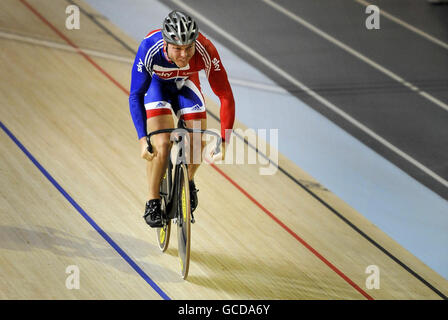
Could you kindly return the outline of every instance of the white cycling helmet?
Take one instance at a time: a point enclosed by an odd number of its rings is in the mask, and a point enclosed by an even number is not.
[[[179,45],[188,45],[194,42],[197,38],[199,34],[199,29],[197,24],[193,18],[183,12],[174,10],[168,14],[163,23],[162,34],[165,41],[172,44]]]

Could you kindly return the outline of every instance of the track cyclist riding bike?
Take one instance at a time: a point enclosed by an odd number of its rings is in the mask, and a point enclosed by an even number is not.
[[[152,31],[144,38],[139,47],[132,70],[131,86],[129,99],[130,111],[137,133],[141,148],[141,157],[147,161],[148,197],[146,204],[144,216],[146,223],[153,228],[162,228],[160,192],[160,183],[167,167],[167,156],[171,148],[170,134],[160,134],[152,137],[153,153],[149,153],[147,149],[148,145],[146,139],[147,132],[174,127],[173,111],[178,118],[185,120],[187,128],[193,128],[195,122],[200,122],[200,128],[205,130],[207,126],[206,119],[206,107],[200,87],[198,72],[204,69],[213,92],[219,97],[221,106],[220,111],[222,145],[221,150],[223,159],[225,155],[226,142],[229,138],[234,121],[235,106],[233,94],[225,70],[215,47],[206,37],[199,32],[198,26],[191,16],[179,11],[172,11],[164,20],[162,29]],[[200,159],[205,145],[202,141],[200,150],[194,150],[200,153],[199,157],[193,155],[193,143],[190,144],[188,168],[189,183],[191,192],[191,212],[195,210],[198,204],[197,190],[194,181],[194,176],[201,163],[193,163],[193,159]],[[211,157],[218,156],[211,153]]]

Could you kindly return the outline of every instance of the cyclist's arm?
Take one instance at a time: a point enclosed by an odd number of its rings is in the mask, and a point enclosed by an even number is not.
[[[209,69],[208,80],[213,91],[219,98],[221,106],[220,111],[221,135],[224,143],[230,139],[231,130],[233,127],[235,115],[235,103],[233,93],[224,67],[217,51],[213,44],[207,39],[205,39],[206,49],[210,56],[210,61],[212,62]]]
[[[151,82],[152,77],[143,63],[146,52],[146,48],[141,44],[137,53],[133,66],[131,76],[131,81],[129,101],[129,106],[132,119],[139,139],[147,135],[146,120],[146,113],[144,105],[144,96]]]

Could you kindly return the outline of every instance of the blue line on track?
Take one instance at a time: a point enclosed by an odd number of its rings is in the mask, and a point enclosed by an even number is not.
[[[87,221],[120,255],[154,290],[165,300],[171,300],[169,296],[134,262],[110,237],[107,233],[102,230],[96,223],[76,202],[45,169],[23,145],[11,132],[0,120],[0,126],[3,130],[25,154],[41,172],[53,185],[72,205]]]

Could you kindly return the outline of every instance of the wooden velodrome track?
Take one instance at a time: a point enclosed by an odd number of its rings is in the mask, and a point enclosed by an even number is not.
[[[196,178],[200,201],[192,231],[192,253],[189,277],[186,282],[180,278],[175,232],[169,250],[162,254],[156,244],[155,234],[142,219],[146,191],[145,162],[139,158],[139,148],[129,112],[127,91],[129,87],[132,54],[89,19],[81,17],[81,29],[69,31],[65,27],[67,1],[3,0],[0,15],[1,122],[0,143],[0,253],[0,299],[217,299],[440,299],[448,296],[448,282],[283,156],[279,155],[280,170],[271,176],[259,175],[260,165],[201,165]],[[380,289],[366,289],[366,267],[376,264],[380,271]],[[80,289],[66,289],[66,267],[76,265],[80,271]],[[96,17],[110,30],[132,48],[136,49],[138,44],[104,19]],[[208,100],[208,127],[218,129],[218,107]],[[123,62],[91,53],[102,52],[126,58]],[[237,121],[234,128],[245,128]]]

